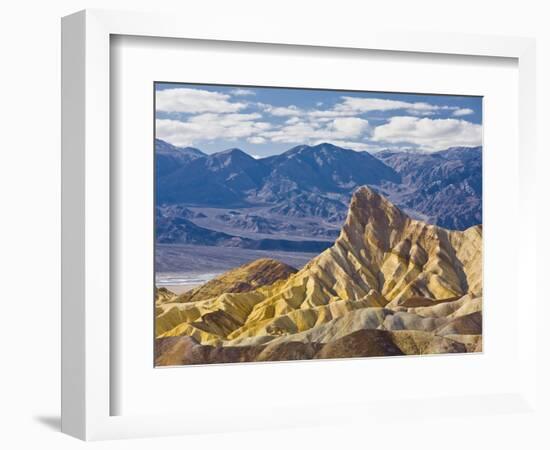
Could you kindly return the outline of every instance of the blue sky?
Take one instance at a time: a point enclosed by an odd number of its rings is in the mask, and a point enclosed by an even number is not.
[[[430,95],[332,90],[250,87],[173,83],[156,83],[156,137],[178,146],[194,146],[207,153],[211,153],[237,147],[256,157],[263,157],[283,152],[296,145],[326,142],[360,151],[376,152],[385,149],[417,149],[425,151],[435,151],[454,146],[481,146],[482,134],[482,97]]]

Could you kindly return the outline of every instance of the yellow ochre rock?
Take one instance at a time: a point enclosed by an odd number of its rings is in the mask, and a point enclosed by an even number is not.
[[[231,348],[248,348],[257,350],[235,350],[243,360],[268,359],[288,354],[292,358],[303,353],[304,358],[331,357],[347,342],[358,350],[357,356],[382,353],[385,349],[392,354],[413,354],[476,351],[481,350],[482,268],[482,229],[480,225],[461,231],[452,231],[411,218],[374,190],[362,186],[352,197],[347,218],[339,236],[333,246],[314,258],[298,272],[286,265],[270,259],[258,260],[228,272],[197,289],[157,304],[156,334],[159,339],[191,336],[194,346],[213,345]],[[319,347],[361,330],[386,330],[387,334],[360,333],[324,350]],[[216,358],[229,358],[230,350],[216,353]],[[261,347],[270,344],[270,351]]]

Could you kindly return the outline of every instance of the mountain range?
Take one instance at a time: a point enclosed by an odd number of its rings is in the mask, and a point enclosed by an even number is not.
[[[157,163],[157,173],[162,172],[157,181],[157,204],[172,203],[184,203],[205,206],[248,206],[256,204],[269,204],[288,203],[294,198],[311,205],[307,210],[318,209],[317,214],[324,217],[334,206],[328,193],[347,194],[358,186],[367,184],[378,185],[384,181],[400,182],[400,176],[390,167],[366,152],[358,152],[341,148],[330,144],[321,144],[317,146],[298,146],[282,154],[261,159],[256,159],[239,149],[234,148],[210,155],[197,156],[196,149],[176,149],[177,158],[168,160],[163,151]],[[164,149],[165,143],[157,139],[157,147]],[[171,163],[173,167],[168,171],[165,167]]]
[[[156,176],[159,177],[165,176],[174,170],[197,158],[206,156],[204,153],[197,149],[192,147],[187,147],[183,148],[174,146],[160,139],[155,139]]]
[[[457,147],[433,153],[423,153],[383,151],[375,155],[401,175],[402,179],[401,185],[389,186],[386,191],[388,197],[401,207],[432,223],[448,228],[461,230],[473,225],[482,223],[482,156],[481,147]]]
[[[313,240],[333,242],[345,218],[348,204],[354,189],[366,185],[381,193],[412,217],[451,229],[462,230],[482,222],[482,148],[453,148],[433,153],[384,151],[374,154],[346,149],[326,143],[314,146],[300,145],[278,155],[257,159],[236,148],[208,155],[193,147],[179,148],[158,139],[155,142],[156,157],[157,243],[200,243],[206,245],[231,245],[252,248],[259,245],[246,240],[266,239],[274,241]]]
[[[414,354],[476,352],[482,349],[482,226],[476,225],[462,231],[450,230],[412,218],[373,189],[362,187],[353,192],[345,222],[335,243],[297,271],[276,261],[266,259],[245,265],[185,294],[178,296],[165,290],[156,294],[156,365],[166,365],[369,356],[388,356]]]

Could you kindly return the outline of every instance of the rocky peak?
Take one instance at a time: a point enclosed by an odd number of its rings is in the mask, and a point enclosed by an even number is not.
[[[354,192],[350,204],[346,225],[350,224],[358,225],[364,228],[368,226],[375,228],[383,227],[385,229],[391,229],[396,227],[405,225],[405,222],[410,221],[409,217],[384,197],[372,189],[366,186],[362,186]]]

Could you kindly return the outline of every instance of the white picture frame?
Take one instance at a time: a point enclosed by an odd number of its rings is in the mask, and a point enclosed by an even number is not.
[[[210,29],[190,18],[170,15],[87,10],[63,18],[62,25],[62,212],[62,431],[84,440],[156,436],[213,431],[226,431],[347,421],[352,417],[374,415],[374,405],[351,403],[345,405],[345,410],[334,411],[307,404],[289,409],[273,409],[275,419],[266,424],[267,411],[255,413],[245,419],[209,421],[185,413],[158,415],[112,415],[111,344],[110,337],[116,324],[111,321],[110,302],[111,220],[110,203],[112,178],[117,176],[110,169],[110,98],[110,41],[112,35],[309,46],[337,49],[364,49],[381,51],[510,58],[517,60],[519,81],[518,116],[519,156],[518,210],[522,217],[520,233],[522,241],[517,243],[517,261],[530,261],[530,266],[518,263],[518,278],[529,277],[536,259],[536,235],[528,231],[536,228],[533,175],[535,171],[535,44],[533,39],[426,33],[401,33],[355,30],[330,36],[312,24],[307,30],[282,30],[277,26],[264,23],[243,21],[240,27],[230,23]],[[519,413],[537,414],[536,354],[536,331],[526,315],[536,310],[537,293],[533,282],[523,290],[525,311],[518,314],[518,339],[520,343],[519,356],[521,362],[520,377],[513,389],[498,395],[485,396],[476,394],[466,398],[403,399],[402,406],[410,414],[424,414],[428,403],[443,415],[468,416],[471,412],[466,403],[476,403],[476,413],[491,415],[506,409]]]

